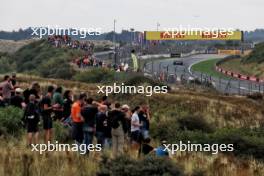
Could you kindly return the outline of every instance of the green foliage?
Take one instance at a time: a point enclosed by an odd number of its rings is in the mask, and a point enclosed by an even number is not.
[[[5,108],[0,108],[0,136],[2,135],[5,137],[11,136],[16,137],[20,137],[23,132],[23,128],[21,120],[23,116],[23,112],[21,109],[13,107],[7,107]]]
[[[14,72],[16,67],[14,63],[12,63],[9,57],[5,56],[0,56],[0,73],[5,74],[3,73]]]
[[[249,63],[253,62],[260,63],[264,62],[264,42],[257,44],[252,52],[247,57],[243,58],[242,63]]]
[[[127,80],[125,83],[125,85],[132,85],[136,86],[146,84],[153,86],[161,86],[165,85],[157,81],[150,78],[146,77],[142,75],[135,75],[133,76],[132,76],[128,79]]]
[[[111,82],[115,80],[115,72],[108,69],[102,68],[96,68],[92,69],[82,72],[79,73],[74,76],[74,80],[75,80],[88,83],[106,83]]]
[[[115,176],[119,175],[134,176],[144,175],[161,176],[179,176],[183,175],[183,173],[181,169],[170,160],[169,160],[165,158],[152,157],[148,157],[137,160],[130,158],[127,156],[121,156],[115,159],[111,159],[104,157],[100,164],[100,173],[97,174],[100,175],[108,175]]]
[[[72,58],[82,55],[82,50],[73,50],[65,48],[56,48],[50,45],[45,39],[33,42],[28,45],[26,45],[20,49],[15,53],[14,52],[13,61],[20,67],[16,67],[18,72],[26,72],[35,73],[41,76],[45,77],[54,78],[71,79],[75,72],[69,64]]]
[[[61,143],[69,142],[72,138],[71,137],[71,132],[69,127],[64,125],[60,122],[57,122],[57,121],[53,123],[54,127],[55,136],[54,137],[55,140]]]
[[[198,130],[205,132],[212,132],[214,130],[212,126],[212,125],[209,124],[203,117],[199,116],[192,116],[191,115],[181,118],[178,119],[179,127],[182,130],[189,130],[193,131]]]

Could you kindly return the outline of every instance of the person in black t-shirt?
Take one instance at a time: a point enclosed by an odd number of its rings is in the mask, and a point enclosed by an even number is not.
[[[94,133],[95,133],[96,115],[98,111],[97,107],[93,105],[93,100],[92,98],[88,98],[87,100],[86,98],[86,105],[82,108],[81,113],[81,114],[84,119],[83,130],[84,138],[84,142],[87,146],[87,148],[89,144],[92,144],[93,140]],[[89,153],[89,151],[86,152]]]
[[[98,107],[99,111],[96,115],[96,133],[97,143],[102,145],[100,146],[104,147],[103,146],[105,142],[105,134],[107,126],[107,118],[106,113],[107,107],[106,105],[102,105]]]
[[[20,88],[16,88],[15,91],[15,95],[11,97],[10,105],[23,109],[21,108],[25,108],[26,104],[25,106],[24,100],[22,96],[22,94],[23,90]]]
[[[141,153],[145,155],[147,155],[152,152],[154,151],[154,147],[153,147],[150,145],[149,144],[151,140],[150,138],[145,138],[147,139],[144,139],[140,147],[139,155],[139,157]]]
[[[41,105],[43,122],[43,127],[45,131],[44,140],[47,144],[49,140],[50,141],[51,141],[52,133],[52,116],[51,118],[52,110],[52,101],[51,99],[53,94],[54,88],[53,86],[49,86],[48,88],[48,92],[46,96],[41,100]]]
[[[73,103],[72,96],[72,92],[70,90],[66,90],[64,93],[64,98],[63,111],[64,109],[63,114],[63,118],[66,119],[69,117],[70,117],[71,113],[71,107]]]
[[[40,98],[40,87],[39,83],[35,82],[32,84],[32,85],[31,89],[26,89],[23,93],[25,100],[26,105],[29,101],[29,95],[33,94],[34,96],[35,94],[36,100],[37,101],[39,102]]]
[[[28,145],[31,147],[33,135],[34,133],[35,144],[38,143],[38,130],[39,114],[38,107],[35,101],[35,97],[34,95],[30,95],[29,98],[29,102],[27,106],[26,107],[23,119],[23,122],[26,124],[27,128],[27,135]]]

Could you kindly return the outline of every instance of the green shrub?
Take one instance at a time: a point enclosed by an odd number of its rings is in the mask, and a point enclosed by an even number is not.
[[[72,137],[71,139],[71,131],[69,127],[68,126],[64,126],[61,122],[54,122],[54,135],[55,133],[54,139],[59,142],[62,143],[68,142],[71,141]]]
[[[22,134],[24,129],[23,128],[21,120],[23,116],[23,112],[21,109],[13,107],[9,106],[11,107],[1,108],[0,109],[0,135],[2,135],[5,137],[11,136],[16,137],[20,137]]]
[[[14,72],[16,68],[16,67],[15,63],[12,62],[9,56],[0,56],[0,73],[5,74],[3,73]]]
[[[41,76],[44,77],[56,78],[67,79],[71,79],[76,72],[70,65],[67,61],[62,58],[58,57],[60,58],[53,58],[50,60],[46,62],[41,64],[38,68],[39,68],[38,70]]]
[[[183,173],[181,169],[175,164],[170,160],[165,158],[151,157],[147,157],[140,159],[136,160],[128,157],[129,156],[122,156],[115,159],[111,159],[104,157],[100,164],[100,170],[98,174],[99,175],[103,175],[118,176],[116,175],[137,176],[142,175],[160,176],[164,175],[165,176],[179,176],[183,175]]]
[[[136,86],[138,85],[147,84],[153,86],[161,86],[165,85],[157,81],[150,78],[146,77],[142,75],[136,75],[134,76],[129,78],[125,83],[125,85],[132,85]]]
[[[192,130],[190,131],[200,130],[204,132],[212,132],[213,130],[213,128],[203,117],[199,116],[193,116],[189,115],[189,116],[184,117],[177,120],[179,124],[179,128],[182,130]]]
[[[106,83],[113,82],[115,79],[115,72],[108,69],[102,68],[95,68],[82,72],[79,73],[74,76],[74,80],[75,80],[88,83]]]

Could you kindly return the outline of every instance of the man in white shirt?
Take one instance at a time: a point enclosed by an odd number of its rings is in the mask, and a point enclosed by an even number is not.
[[[140,112],[140,108],[138,105],[136,108],[135,106],[134,112],[131,118],[131,134],[132,146],[132,150],[134,150],[138,151],[138,150],[140,146],[140,128],[142,125],[141,126],[138,114]]]

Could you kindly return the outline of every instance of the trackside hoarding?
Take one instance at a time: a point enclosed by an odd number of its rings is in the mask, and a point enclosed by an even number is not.
[[[188,32],[182,31],[145,31],[144,33],[146,41],[147,40],[243,40],[243,32],[241,31],[186,31]]]

